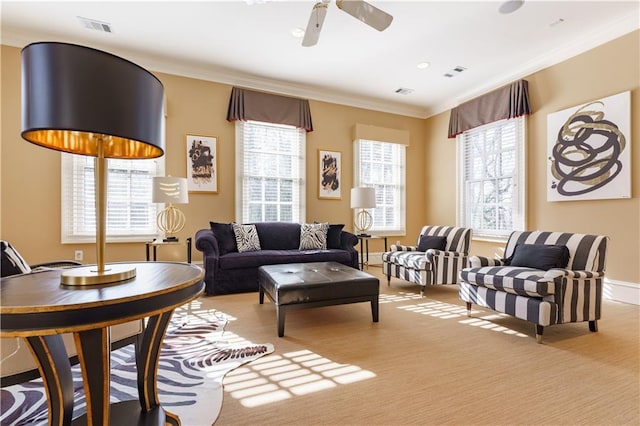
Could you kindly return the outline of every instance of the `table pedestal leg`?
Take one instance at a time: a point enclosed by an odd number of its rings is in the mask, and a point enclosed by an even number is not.
[[[139,350],[136,355],[137,376],[139,399],[143,411],[147,412],[160,406],[157,390],[157,372],[161,347],[166,331],[172,315],[173,311],[168,311],[155,316],[149,317],[147,324],[142,337]],[[177,416],[169,412],[165,411],[166,421],[173,425],[179,426],[181,423]]]
[[[72,420],[74,399],[71,369],[66,350],[61,335],[50,335],[24,338],[36,359],[46,392],[49,414],[49,426],[55,426],[70,425]]]
[[[108,327],[74,333],[75,343],[82,371],[87,409],[86,420],[88,425],[108,425],[110,414],[110,331]]]

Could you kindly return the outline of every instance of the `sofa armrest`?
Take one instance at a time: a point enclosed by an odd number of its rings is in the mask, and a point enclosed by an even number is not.
[[[340,236],[340,248],[344,250],[351,251],[355,251],[354,247],[358,244],[358,239],[355,234],[342,230]]]
[[[435,249],[428,249],[425,253],[427,259],[431,261],[438,257],[447,258],[462,258],[466,256],[466,254],[452,251],[447,251]]]
[[[213,257],[218,258],[220,254],[219,253],[219,248],[217,240],[212,230],[210,229],[201,229],[196,232],[195,239],[195,248],[204,253],[205,257]]]
[[[604,272],[591,271],[579,270],[570,270],[558,268],[553,268],[545,272],[544,279],[547,280],[552,280],[558,277],[565,277],[569,280],[575,280],[602,279],[606,276]]]
[[[489,258],[481,256],[470,256],[468,261],[470,267],[475,268],[473,267],[494,266],[503,266],[504,262],[500,259],[496,258]]]

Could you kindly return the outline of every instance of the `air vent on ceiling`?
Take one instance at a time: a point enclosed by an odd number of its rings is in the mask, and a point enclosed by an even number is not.
[[[457,66],[450,71],[444,74],[445,77],[451,78],[466,70],[466,68],[461,66]]]
[[[78,16],[78,18],[82,24],[85,28],[99,31],[109,33],[113,33],[112,29],[111,24],[91,19]]]
[[[402,94],[402,95],[406,95],[411,93],[415,90],[414,89],[406,88],[402,88],[402,87],[395,90],[395,93]]]

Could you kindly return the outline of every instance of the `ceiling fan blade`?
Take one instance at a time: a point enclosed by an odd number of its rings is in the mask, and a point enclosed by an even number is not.
[[[337,7],[347,13],[366,24],[374,28],[379,31],[384,31],[391,23],[394,17],[389,14],[362,0],[336,0]]]
[[[313,8],[311,13],[302,43],[302,46],[307,47],[314,46],[318,42],[320,34],[327,12],[329,0],[324,0],[316,3]]]

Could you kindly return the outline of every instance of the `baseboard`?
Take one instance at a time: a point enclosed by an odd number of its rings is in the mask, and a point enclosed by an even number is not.
[[[640,284],[636,283],[614,280],[605,278],[604,283],[604,298],[630,304],[640,305]]]
[[[635,305],[640,305],[640,284],[636,283],[614,280],[605,278],[604,283],[603,295],[605,299],[612,300]],[[369,253],[369,265],[373,266],[382,264],[382,253]]]

